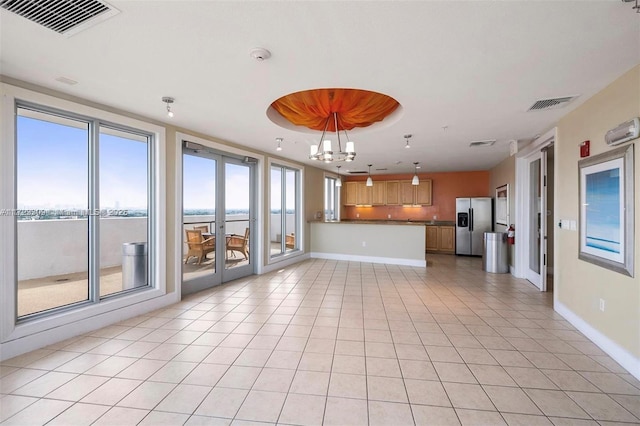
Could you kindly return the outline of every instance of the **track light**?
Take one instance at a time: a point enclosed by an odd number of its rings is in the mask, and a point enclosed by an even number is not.
[[[276,151],[282,151],[282,148],[281,144],[283,140],[283,138],[276,138],[277,144],[278,142],[277,146]]]
[[[173,118],[174,116],[174,114],[171,109],[171,104],[174,103],[175,99],[172,97],[162,97],[162,102],[166,103],[166,108],[168,117]]]

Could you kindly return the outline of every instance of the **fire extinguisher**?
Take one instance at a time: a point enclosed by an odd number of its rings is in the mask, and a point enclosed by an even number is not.
[[[513,224],[511,224],[507,230],[507,240],[508,244],[513,245],[514,245],[515,241],[515,229]]]

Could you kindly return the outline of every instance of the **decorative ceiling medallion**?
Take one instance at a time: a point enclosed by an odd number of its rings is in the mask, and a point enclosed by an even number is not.
[[[334,132],[369,126],[384,119],[395,111],[400,105],[397,101],[389,96],[379,93],[365,90],[340,88],[328,88],[302,91],[283,96],[272,103],[271,107],[290,123],[297,126],[303,126],[313,130]],[[333,116],[335,112],[337,117],[337,130],[334,120],[330,120],[327,126],[327,117]]]

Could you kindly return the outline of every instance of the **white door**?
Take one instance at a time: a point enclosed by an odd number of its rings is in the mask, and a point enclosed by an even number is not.
[[[546,291],[546,260],[547,254],[546,209],[546,150],[541,150],[526,158],[525,188],[524,225],[521,233],[525,250],[525,278],[534,284],[542,291]]]

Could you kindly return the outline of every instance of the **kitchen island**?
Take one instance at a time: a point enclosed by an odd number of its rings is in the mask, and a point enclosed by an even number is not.
[[[338,260],[391,264],[422,267],[426,267],[425,250],[425,222],[397,221],[363,221],[311,222],[311,257]]]

